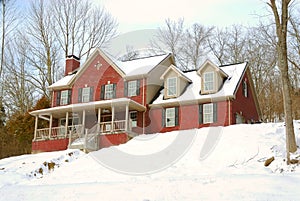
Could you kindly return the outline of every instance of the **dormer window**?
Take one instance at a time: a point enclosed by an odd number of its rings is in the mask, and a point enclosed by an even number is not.
[[[177,94],[177,77],[170,77],[172,78],[168,78],[167,81],[167,96],[176,96]]]
[[[213,91],[214,89],[214,72],[205,72],[203,75],[204,87],[204,91]]]

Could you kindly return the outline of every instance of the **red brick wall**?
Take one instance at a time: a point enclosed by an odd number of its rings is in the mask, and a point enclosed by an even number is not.
[[[123,133],[119,134],[114,134],[104,135],[100,135],[99,138],[100,148],[104,148],[125,143],[128,141],[128,138],[127,134]]]
[[[83,73],[75,82],[73,87],[72,96],[72,103],[78,103],[78,89],[80,88],[84,88],[85,86],[90,87],[94,87],[94,95],[93,100],[97,101],[101,100],[100,98],[101,90],[101,86],[104,85],[108,84],[108,82],[117,84],[116,89],[116,98],[120,98],[124,97],[124,80],[118,72],[108,63],[99,55],[90,63],[90,64]],[[147,89],[143,90],[143,81],[144,80],[140,79],[140,95],[136,96],[130,98],[135,101],[142,104],[143,102],[143,91],[147,92],[146,91],[146,90]],[[98,60],[102,65],[99,69],[95,68],[95,64],[97,64]],[[145,95],[144,98],[146,98]]]
[[[183,130],[197,128],[212,126],[225,126],[229,125],[229,123],[228,106],[227,101],[220,101],[222,102],[217,102],[217,113],[218,111],[217,117],[217,121],[216,123],[208,124],[199,124],[199,105],[181,105],[179,108],[179,125],[174,127],[163,127],[162,122],[162,108],[153,108],[146,114],[148,115],[146,119],[147,124],[146,133],[150,133],[165,132],[176,130]]]
[[[33,153],[44,152],[57,151],[62,150],[66,150],[68,146],[69,140],[67,139],[60,139],[56,140],[52,140],[38,141],[33,141],[32,144],[32,151]]]
[[[232,101],[232,123],[235,124],[236,122],[235,115],[236,113],[240,113],[245,119],[246,123],[249,122],[253,121],[257,121],[259,120],[259,116],[257,111],[256,108],[254,98],[250,87],[249,80],[247,74],[245,74],[239,87],[236,94],[236,99]],[[245,79],[247,80],[248,90],[248,97],[244,97],[242,83]]]
[[[65,75],[69,75],[67,74],[70,73],[77,69],[77,67],[78,69],[80,65],[80,61],[79,61],[74,58],[67,58],[66,61],[65,71]]]

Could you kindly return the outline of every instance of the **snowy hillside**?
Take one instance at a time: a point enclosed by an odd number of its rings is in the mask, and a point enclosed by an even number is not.
[[[270,124],[242,125],[237,125],[226,127],[208,128],[160,134],[139,136],[133,139],[126,144],[86,154],[78,150],[69,150],[57,152],[18,156],[0,160],[0,200],[43,200],[128,200],[145,201],[178,200],[293,200],[299,200],[300,194],[300,169],[297,164],[287,167],[284,160],[285,154],[284,127],[282,123]],[[294,121],[298,145],[300,141],[300,121]],[[264,161],[274,155],[275,159],[268,168],[264,166]],[[300,159],[300,150],[292,157]]]

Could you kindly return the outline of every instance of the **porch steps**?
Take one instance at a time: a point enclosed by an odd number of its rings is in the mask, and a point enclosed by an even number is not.
[[[84,149],[84,145],[85,139],[84,137],[82,138],[78,138],[68,146],[70,147],[67,148],[72,149]]]

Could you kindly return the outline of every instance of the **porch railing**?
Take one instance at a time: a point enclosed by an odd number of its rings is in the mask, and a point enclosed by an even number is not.
[[[69,132],[74,133],[72,134],[77,135],[83,133],[82,130],[82,125],[75,125],[71,126],[68,126],[67,130],[67,134],[66,131],[65,126],[55,127],[51,128],[51,133],[49,132],[50,130],[50,128],[37,129],[35,140],[45,140],[60,139],[67,138]]]
[[[99,132],[102,133],[118,132],[125,131],[131,131],[132,129],[131,130],[132,125],[131,127],[131,122],[130,120],[127,128],[127,130],[126,129],[126,120],[117,120],[112,123],[111,121],[107,122],[101,122],[100,124],[100,128]]]
[[[55,127],[51,128],[51,133],[49,132],[50,128],[37,129],[36,135],[34,140],[48,140],[59,139],[70,138],[70,132],[71,134],[72,141],[77,138],[84,137],[80,135],[84,134],[82,133],[93,134],[105,134],[117,132],[122,132],[131,131],[132,129],[132,124],[130,119],[126,130],[126,120],[116,120],[112,123],[111,121],[99,123],[99,128],[97,124],[92,128],[87,130],[87,132],[83,132],[83,127],[82,125],[78,125],[68,126],[67,130],[67,134],[66,131],[65,126]]]

